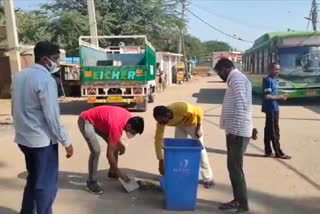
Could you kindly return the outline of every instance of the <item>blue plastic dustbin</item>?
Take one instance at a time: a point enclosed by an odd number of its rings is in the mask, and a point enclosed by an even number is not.
[[[166,209],[174,211],[192,211],[196,209],[197,195],[200,162],[202,146],[198,140],[190,139],[171,139],[167,138],[163,140],[165,176],[159,180],[162,188],[165,193],[166,203]]]

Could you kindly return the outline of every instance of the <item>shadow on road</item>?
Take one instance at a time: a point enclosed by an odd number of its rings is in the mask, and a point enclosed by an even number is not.
[[[80,115],[81,113],[82,112],[92,108],[95,107],[93,104],[89,104],[86,100],[78,100],[74,101],[67,101],[59,103],[60,109],[60,114],[63,115]],[[126,108],[131,112],[136,112],[134,113],[142,112],[144,111],[140,110],[134,109],[134,106],[127,105],[129,106],[123,106],[121,107]],[[105,104],[100,104],[102,105],[95,105],[98,106],[102,106]],[[110,104],[109,106],[111,106]],[[1,121],[0,123],[1,125]]]
[[[84,173],[68,172],[60,171],[59,173],[58,186],[59,188],[66,189],[81,190],[85,190],[88,174]],[[146,181],[146,182],[150,188],[153,188],[152,185],[155,181],[159,181],[160,177],[161,176],[150,173],[135,170],[131,169],[122,169],[125,173],[129,175],[133,175],[138,179],[140,179]],[[115,179],[111,179],[107,178],[108,170],[100,170],[98,173],[99,180],[103,185],[110,186],[110,184],[117,184],[117,185],[120,189],[122,188],[119,182]],[[22,179],[26,179],[28,174],[26,171],[19,174],[18,173],[18,178]]]
[[[68,101],[60,103],[59,102],[60,107],[60,111],[61,115],[80,115],[81,112],[89,109],[93,107],[93,106],[87,103],[87,101],[83,100],[78,100],[76,101]]]
[[[0,213],[3,214],[18,214],[20,213],[16,211],[9,208],[0,206]]]
[[[211,83],[222,84],[226,84],[221,80],[213,80],[211,81],[207,81],[207,83]]]
[[[221,105],[223,102],[224,95],[225,93],[225,89],[221,88],[204,88],[200,89],[199,93],[195,93],[191,96],[197,98],[197,103],[204,104],[212,104]],[[310,110],[316,113],[320,114],[320,98],[316,97],[318,98],[310,98],[296,99],[280,102],[280,109],[281,107],[282,106],[300,106]],[[253,105],[260,105],[262,104],[262,100],[261,95],[255,94],[253,94],[252,101]]]
[[[165,198],[163,193],[154,188],[141,189],[131,193],[127,194],[117,180],[107,180],[107,170],[99,171],[99,178],[105,193],[97,197],[92,205],[93,206],[86,207],[93,213],[100,213],[104,210],[109,210],[109,213],[140,213],[153,212],[165,209]],[[256,204],[260,207],[264,207],[265,212],[277,214],[286,213],[298,214],[303,213],[309,214],[318,213],[320,209],[319,198],[314,197],[302,198],[297,197],[293,198],[277,196],[272,194],[272,189],[267,192],[262,192],[258,190],[250,188],[250,184],[248,184],[249,203]],[[60,172],[59,179],[59,188],[62,189],[81,190],[85,191],[85,184],[87,177],[87,173]],[[200,213],[210,214],[223,213],[230,213],[218,210],[218,206],[221,202],[199,198],[197,205],[197,211]],[[157,175],[149,173],[128,169],[123,169],[129,174],[133,174],[137,177],[146,179],[153,183],[154,186],[158,186],[159,184]],[[228,185],[217,183],[212,191],[221,192],[230,192],[230,199],[232,198],[231,187]],[[0,207],[0,214],[16,214],[17,212]],[[18,175],[19,178],[26,179],[26,171]],[[217,152],[224,153],[220,150],[213,150]],[[90,193],[81,193],[85,195]]]
[[[199,93],[195,93],[191,96],[197,98],[197,103],[208,104],[222,104],[223,102],[223,98],[225,93],[225,89],[207,88],[204,88],[200,89]]]
[[[247,183],[248,191],[249,204],[256,203],[260,207],[264,207],[264,212],[258,212],[261,213],[284,214],[284,213],[297,214],[314,214],[319,213],[320,207],[319,198],[315,197],[303,198],[296,197],[292,198],[279,196],[272,194],[272,189],[268,190],[271,192],[263,192],[256,190],[250,189],[250,182],[248,185]],[[224,212],[218,211],[217,206],[219,202],[201,199],[198,199],[198,211],[202,210],[206,211],[205,213],[222,213]],[[230,198],[231,196],[231,186],[217,183],[214,188],[214,191],[221,192],[230,192]],[[219,212],[212,212],[216,210]]]
[[[286,168],[293,172],[303,180],[311,185],[316,189],[319,191],[320,191],[320,183],[318,183],[311,178],[307,175],[303,173],[293,166],[291,165],[286,161],[279,159],[275,158],[271,158],[274,160],[278,162]],[[250,157],[254,157],[265,158],[264,155],[264,150],[260,148],[252,143],[249,144],[257,150],[261,152],[261,154],[245,153],[245,156]],[[227,155],[227,151],[225,150],[209,148],[206,148],[207,152],[224,155]]]
[[[118,180],[107,178],[108,170],[101,170],[98,172],[99,182],[104,190],[104,194],[97,196],[99,200],[91,206],[91,213],[102,213],[102,210],[110,210],[106,213],[138,213],[139,209],[151,209],[149,210],[160,209],[164,209],[164,202],[165,204],[164,194],[160,190],[159,176],[154,174],[130,169],[122,169],[126,174],[135,176],[139,180],[144,181],[139,190],[129,193],[126,192]],[[59,171],[58,189],[78,190],[83,191],[81,194],[88,194],[88,197],[93,196],[86,192],[86,183],[88,174],[82,173]],[[27,172],[18,173],[18,178],[22,179],[26,179],[27,175]],[[121,210],[123,211],[117,212],[109,211],[113,209]],[[138,209],[138,210],[129,211],[126,209],[134,209]],[[97,205],[101,203],[101,207]]]
[[[210,148],[206,147],[207,152],[214,153],[216,154],[227,155],[227,151],[225,150]],[[264,158],[266,157],[262,154],[261,154],[245,153],[245,156],[251,157],[255,157]]]
[[[304,121],[320,121],[320,119],[314,118],[297,118],[291,117],[293,118],[284,117],[280,117],[280,120],[289,120]],[[219,114],[204,114],[204,117],[208,117],[219,118],[222,116]],[[252,118],[257,119],[261,119],[265,120],[265,116],[255,116]]]
[[[222,104],[226,89],[222,88],[204,88],[200,89],[199,93],[194,93],[192,96],[196,98],[197,98],[197,103],[206,104]],[[262,102],[260,97],[256,96],[254,96],[252,97],[253,101],[253,104],[256,105],[261,105]]]
[[[290,162],[281,159],[275,158],[273,159],[278,162],[285,167],[293,172],[297,175],[303,180],[311,185],[320,192],[320,183],[318,183],[311,178],[307,175],[303,173],[293,166],[288,163]],[[264,150],[253,144],[249,144],[257,150],[261,152],[264,152]]]
[[[6,164],[4,162],[0,161],[0,168],[6,167]]]

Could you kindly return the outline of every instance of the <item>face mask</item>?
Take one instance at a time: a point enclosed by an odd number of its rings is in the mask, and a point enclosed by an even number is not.
[[[127,132],[126,130],[126,135],[128,139],[133,138],[135,135],[130,132]]]
[[[50,73],[55,73],[60,70],[59,65],[58,67],[57,63],[54,62],[48,58],[49,62],[50,60],[51,65],[50,67],[47,63],[47,67]]]

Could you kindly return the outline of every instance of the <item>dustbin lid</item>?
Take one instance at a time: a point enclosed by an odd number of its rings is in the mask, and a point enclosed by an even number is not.
[[[202,150],[203,148],[203,147],[199,140],[195,139],[188,139],[170,138],[164,138],[163,141],[163,149],[166,150]]]

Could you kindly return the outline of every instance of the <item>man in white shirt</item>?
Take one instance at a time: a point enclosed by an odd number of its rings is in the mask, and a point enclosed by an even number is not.
[[[20,214],[32,214],[35,212],[38,214],[52,214],[52,205],[55,199],[57,190],[58,166],[58,141],[65,147],[68,159],[73,155],[73,148],[69,139],[65,132],[64,128],[60,121],[60,112],[58,103],[57,86],[55,81],[50,74],[56,70],[58,61],[60,56],[59,47],[51,42],[38,42],[34,48],[35,64],[17,73],[14,78],[12,84],[12,112],[15,130],[15,141],[24,155],[28,173],[27,182],[24,192],[22,206]]]
[[[217,63],[214,69],[223,81],[227,83],[227,89],[224,98],[220,123],[221,128],[225,130],[226,134],[227,148],[227,161],[228,169],[233,191],[234,198],[235,199],[227,203],[223,203],[219,208],[224,210],[237,209],[237,214],[250,214],[248,203],[246,183],[243,171],[243,157],[251,137],[256,140],[257,136],[257,130],[252,128],[252,89],[251,84],[245,75],[238,70],[230,60],[222,58]]]

